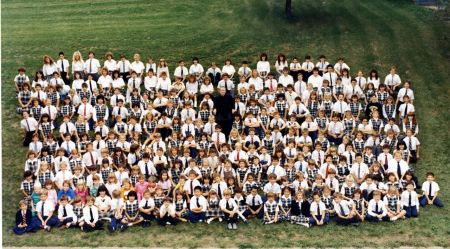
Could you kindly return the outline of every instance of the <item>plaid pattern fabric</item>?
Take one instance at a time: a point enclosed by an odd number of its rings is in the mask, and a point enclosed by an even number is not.
[[[202,133],[203,133],[203,127],[197,127],[197,125],[194,129],[194,137],[196,141],[199,141]]]
[[[42,123],[39,125],[45,137],[47,137],[51,132],[52,134],[52,124],[49,122],[45,122],[47,123]]]
[[[353,130],[354,127],[355,129],[355,124],[353,119],[345,119],[343,120],[344,128],[344,132],[346,135],[350,135]]]
[[[179,178],[181,173],[179,170],[171,169],[170,170],[170,174],[171,172],[173,182],[176,184],[179,182]]]
[[[209,200],[209,207],[207,211],[206,212],[206,216],[207,218],[218,217],[224,217],[224,213],[221,210],[219,206],[219,199],[215,199],[213,200]]]
[[[99,105],[95,105],[94,107],[96,111],[96,115],[97,119],[104,119],[106,115],[106,113],[108,110],[108,109],[105,104],[101,106]]]
[[[77,218],[77,220],[80,220],[83,216],[83,208],[82,206],[78,207],[74,206],[73,209],[73,211]]]
[[[176,109],[174,108],[166,108],[166,112],[168,117],[172,119],[175,115],[175,113]]]
[[[237,175],[239,178],[240,182],[243,182],[244,180],[244,178],[246,174],[248,171],[248,169],[246,168],[237,168],[236,171]]]
[[[179,200],[175,201],[175,211],[177,212],[181,212],[179,211],[183,210],[184,202],[185,202],[184,200],[178,201]]]
[[[307,107],[311,115],[311,116],[315,118],[317,116],[318,108],[318,102],[316,101],[309,101]]]
[[[256,105],[254,106],[248,106],[247,108],[247,112],[251,112],[255,117],[259,115],[260,111],[260,107]]]
[[[171,140],[173,139],[169,140],[169,144],[171,148],[180,148],[181,142],[180,140]]]
[[[398,196],[386,196],[386,197],[388,204],[389,209],[393,210],[394,211],[398,211],[397,209],[397,205],[399,201],[400,201]]]
[[[154,120],[152,121],[146,121],[144,122],[144,126],[147,130],[149,133],[153,133],[155,130],[157,123],[158,122]]]
[[[31,92],[29,91],[21,91],[20,93],[19,91],[18,97],[22,102],[23,103],[25,104],[26,103],[31,99]]]
[[[138,94],[137,96],[130,96],[130,100],[131,104],[132,105],[136,104],[140,106],[141,102],[141,98]]]
[[[50,165],[53,164],[53,156],[51,155],[46,155],[48,156],[43,156],[39,158],[40,162],[46,162]]]
[[[263,138],[262,143],[267,149],[268,150],[268,154],[272,154],[274,147],[274,143],[272,139],[269,139]]]
[[[238,96],[240,100],[240,102],[245,104],[250,97],[248,94],[238,94]]]
[[[275,104],[276,108],[280,114],[280,116],[283,116],[284,115],[287,108],[287,103],[284,101],[276,101]]]
[[[383,107],[383,108],[386,113],[388,117],[392,117],[395,111],[395,105],[391,104],[385,104]]]
[[[33,161],[27,160],[26,163],[29,170],[34,173],[35,172],[37,171],[38,165],[38,161],[34,160]]]
[[[78,134],[86,134],[87,132],[86,125],[87,124],[83,123],[76,122],[75,125],[76,129]]]
[[[34,183],[34,182],[23,181],[22,183],[22,187],[25,193],[28,193],[26,194],[31,195],[33,191]]]
[[[72,158],[71,160],[70,158],[69,165],[70,169],[73,173],[75,166],[79,166],[82,167],[82,158]]]
[[[202,193],[207,193],[211,190],[212,186],[211,185],[207,185],[203,184],[202,186],[201,184]]]
[[[356,189],[356,187],[349,187],[345,186],[344,189],[344,193],[345,197],[350,198],[352,198],[354,193]]]
[[[308,167],[306,170],[307,176],[308,174],[308,179],[310,180],[314,180],[316,176],[318,173],[318,169],[316,168],[312,169]]]
[[[236,122],[235,120],[232,125],[232,128],[237,129],[239,133],[241,133],[243,129],[243,123],[240,121]]]
[[[393,182],[395,183],[389,182],[387,182],[386,185],[387,189],[391,188],[392,187],[397,188],[395,189],[399,189],[400,185],[398,182]]]
[[[386,92],[380,93],[382,92],[377,92],[378,102],[381,104],[383,104],[388,97],[389,96],[388,92]]]
[[[133,187],[134,186],[135,186],[138,181],[138,179],[139,175],[130,175],[130,181]]]
[[[107,169],[102,168],[101,170],[100,168],[100,174],[102,178],[103,182],[106,182],[104,183],[108,182],[108,177],[110,173],[113,173],[113,170],[111,168],[107,168]]]
[[[155,205],[158,209],[159,208],[162,206],[163,202],[164,196],[155,196],[154,199]]]
[[[353,199],[353,201],[355,205],[355,209],[360,213],[362,212],[363,205],[365,205],[364,203],[364,199],[361,199],[357,200]]]
[[[138,208],[138,201],[136,200],[132,203],[128,201],[125,202],[125,211],[126,211],[128,215],[133,217],[134,216],[138,213],[139,209]]]
[[[338,85],[334,86],[334,89],[337,97],[340,93],[343,93],[344,87],[342,85],[336,86]]]
[[[72,114],[73,112],[74,114],[74,107],[71,105],[65,105],[61,107],[61,115],[64,116],[71,116]]]
[[[330,101],[323,101],[322,103],[325,114],[328,117],[330,117],[332,109],[332,104],[334,104]]]
[[[199,143],[198,141],[198,146],[199,148],[205,150],[206,152],[209,148],[211,144],[209,141],[200,141]]]
[[[44,148],[46,145],[49,149],[49,154],[54,155],[56,151],[56,149],[58,145],[56,142],[55,142],[51,144],[44,142]]]
[[[81,150],[86,150],[87,144],[90,142],[88,141],[80,141],[79,143],[78,141],[78,146],[80,149]]]
[[[416,124],[412,124],[412,126],[410,122],[408,122],[405,124],[405,128],[408,129],[412,129],[414,132],[416,129],[417,124],[416,126]]]
[[[253,164],[252,164],[249,169],[252,174],[256,177],[257,177],[261,170],[261,167],[258,163],[257,165]],[[255,180],[257,180],[256,178]]]
[[[58,97],[56,92],[48,92],[47,95],[47,99],[50,99],[51,101],[51,105],[56,106],[58,98],[56,97]]]
[[[249,99],[255,99],[255,100],[259,98],[259,96],[257,92],[256,91],[254,92],[250,92],[248,93]]]
[[[317,139],[316,141],[316,145],[318,143],[320,143],[322,148],[321,150],[325,152],[328,150],[329,141],[326,139],[325,139],[321,141]]]
[[[253,187],[259,187],[258,183],[256,182],[251,183],[247,182],[246,182],[243,187],[243,191],[246,193],[249,193]]]
[[[118,132],[121,133],[125,133],[126,131],[125,127],[125,123],[116,123],[116,127]]]
[[[172,127],[173,132],[177,133],[181,133],[181,128],[180,124],[173,124]]]
[[[51,179],[51,173],[50,171],[46,171],[48,172],[40,173],[38,176],[38,180],[42,187],[43,186],[44,186],[45,181]]]
[[[372,125],[374,130],[377,131],[379,130],[382,124],[382,120],[380,119],[376,120],[372,118],[371,120],[370,118],[370,121]]]
[[[306,224],[310,223],[309,222],[309,218],[303,215],[300,215],[296,216],[290,216],[290,220],[292,224],[296,224],[298,225],[307,223]]]
[[[332,210],[334,208],[333,201],[333,197],[331,196],[326,197],[322,196],[321,199],[321,200],[325,205],[325,206],[328,210]]]
[[[363,140],[359,140],[361,141],[354,140],[353,142],[355,149],[357,153],[362,153],[364,148],[365,141]]]
[[[266,202],[264,205],[265,210],[267,210],[267,213],[270,219],[273,220],[275,216],[276,212],[277,202],[274,201],[271,205],[269,202]],[[267,222],[269,221],[265,214],[264,219],[264,221]]]
[[[316,118],[315,120],[318,125],[318,126],[320,129],[324,129],[326,128],[327,118],[325,117],[321,117],[323,118]]]
[[[345,176],[349,175],[350,172],[349,171],[348,167],[344,166],[339,164],[336,168],[337,172],[339,176]],[[344,182],[344,179],[338,179],[340,183]]]
[[[296,169],[293,167],[289,169],[284,170],[286,171],[286,177],[287,177],[289,182],[292,183],[294,180],[295,182]]]
[[[89,100],[91,97],[91,93],[89,91],[85,92],[84,91],[80,91],[79,95],[80,99],[83,99],[85,97]]]
[[[264,116],[260,116],[260,119],[263,125],[263,126],[267,126],[270,122],[271,121],[269,116],[265,115]]]
[[[402,155],[402,159],[406,161],[408,159],[410,155],[410,151],[406,149],[407,150],[403,150]]]
[[[79,180],[80,181],[84,181],[85,183],[86,179],[83,175],[77,176],[74,175],[72,179],[73,186],[76,186]]]
[[[350,110],[352,114],[352,116],[356,117],[357,116],[361,106],[359,102],[350,102],[349,104]]]
[[[95,106],[97,104],[97,100],[95,95],[91,95],[89,101],[89,103],[93,106]]]
[[[202,110],[200,111],[199,112],[200,117],[202,121],[202,122],[206,124],[208,121],[209,116],[211,116],[211,111],[207,110]]]
[[[30,108],[30,112],[33,118],[37,121],[39,121],[40,117],[41,117],[42,107],[40,106],[34,106]]]
[[[206,168],[202,167],[201,166],[200,171],[202,175],[202,177],[211,177],[212,173],[212,169],[209,167]]]
[[[280,199],[279,205],[286,211],[287,211],[291,208],[292,204],[292,198],[290,197],[287,198],[283,196]],[[285,213],[281,211],[283,210],[280,210],[279,215],[279,219],[283,221],[289,221],[290,219],[290,212],[287,212],[287,215],[283,214]]]
[[[372,164],[376,159],[374,155],[372,154],[373,155],[368,156],[370,155],[364,155],[363,159],[365,164],[369,165],[373,165]]]
[[[180,100],[181,99],[177,96],[173,96],[169,97],[169,101],[170,99],[174,104],[175,107],[179,106]]]

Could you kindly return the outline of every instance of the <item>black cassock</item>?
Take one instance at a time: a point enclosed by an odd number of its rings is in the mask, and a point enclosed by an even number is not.
[[[214,98],[214,107],[216,110],[216,123],[220,125],[222,128],[222,132],[226,135],[227,139],[231,129],[233,120],[232,109],[234,105],[234,100],[229,94],[225,94],[224,96],[219,95]]]

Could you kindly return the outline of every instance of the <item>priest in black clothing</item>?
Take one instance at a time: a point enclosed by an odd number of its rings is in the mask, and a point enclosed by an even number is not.
[[[221,125],[222,129],[222,131],[228,139],[228,137],[230,132],[232,128],[233,117],[232,114],[232,109],[234,105],[234,100],[231,95],[226,93],[226,89],[224,87],[220,87],[222,88],[219,88],[219,93],[214,99],[214,112],[216,116],[215,118],[217,124]]]
[[[376,95],[372,95],[370,98],[370,101],[367,106],[365,111],[365,115],[369,120],[371,117],[371,113],[376,110],[379,114],[381,119],[383,116],[382,105],[379,103]]]

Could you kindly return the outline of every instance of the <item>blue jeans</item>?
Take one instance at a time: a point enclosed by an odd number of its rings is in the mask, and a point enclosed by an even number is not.
[[[406,212],[405,217],[408,218],[414,217],[418,217],[418,211],[416,206],[406,207],[405,205],[403,208]]]
[[[329,220],[329,214],[325,214],[325,218],[324,216],[323,222],[324,224],[328,224]],[[317,223],[315,219],[313,219],[315,218],[311,216],[310,219],[310,224],[313,225],[317,225]],[[316,216],[317,220],[321,221],[320,220],[322,219],[322,215],[318,215]]]
[[[442,207],[444,206],[442,202],[439,198],[440,197],[436,197],[434,201],[433,202],[434,205],[441,208]],[[428,204],[428,202],[425,196],[422,196],[420,199],[420,204],[423,208],[424,207]],[[429,197],[430,200],[434,197],[430,196]]]

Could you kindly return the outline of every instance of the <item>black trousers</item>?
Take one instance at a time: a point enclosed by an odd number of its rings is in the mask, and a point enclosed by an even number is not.
[[[86,232],[91,232],[95,230],[99,230],[102,229],[103,225],[103,222],[99,220],[95,223],[95,226],[93,227],[89,225],[86,223],[83,224],[83,231]]]
[[[28,131],[27,133],[26,131],[25,137],[23,142],[23,146],[27,147],[32,141],[32,137],[35,132],[36,131]]]
[[[169,215],[166,214],[164,217],[158,219],[158,224],[162,226],[165,226],[168,221],[171,225],[176,225],[178,223],[178,219]]]
[[[226,219],[228,224],[237,223],[238,219],[238,216],[236,212],[233,216],[230,216],[230,214],[226,213],[225,213],[224,212],[225,218]]]
[[[66,72],[61,72],[60,75],[61,75],[61,79],[63,80],[66,85],[69,85],[69,80],[67,78],[68,73]]]

